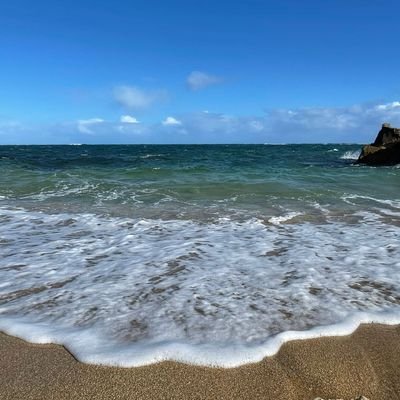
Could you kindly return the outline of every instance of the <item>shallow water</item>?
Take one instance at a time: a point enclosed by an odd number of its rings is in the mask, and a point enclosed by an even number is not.
[[[164,359],[177,359],[195,363],[229,366],[257,360],[277,349],[282,338],[301,337],[301,333],[291,334],[282,332],[306,330],[312,334],[349,332],[362,320],[400,322],[400,169],[396,167],[373,168],[351,164],[359,153],[359,145],[297,145],[275,146],[252,145],[180,146],[0,146],[0,266],[2,279],[0,285],[0,329],[36,342],[54,342],[66,344],[82,361],[122,365],[139,365]]]

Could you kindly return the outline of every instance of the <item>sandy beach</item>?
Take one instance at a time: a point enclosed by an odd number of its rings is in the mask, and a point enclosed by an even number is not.
[[[145,367],[123,369],[89,365],[78,362],[66,349],[57,345],[35,345],[0,333],[0,399],[171,399],[281,399],[289,400],[312,399],[316,397],[349,399],[362,395],[372,400],[400,399],[400,326],[388,326],[372,324],[362,326],[350,336],[325,338],[290,342],[282,346],[278,354],[261,362],[232,369],[206,368],[167,362]]]
[[[260,400],[400,400],[400,96],[398,43],[391,27],[399,25],[400,1],[245,0],[91,1],[16,0],[0,2],[0,359],[0,400]]]

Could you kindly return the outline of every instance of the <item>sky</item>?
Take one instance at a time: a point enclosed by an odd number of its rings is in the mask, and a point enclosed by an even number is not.
[[[200,0],[144,1],[60,0],[5,0],[0,3],[0,144],[145,143],[364,143],[372,142],[383,121],[400,126],[400,58],[397,31],[400,2],[396,0]]]

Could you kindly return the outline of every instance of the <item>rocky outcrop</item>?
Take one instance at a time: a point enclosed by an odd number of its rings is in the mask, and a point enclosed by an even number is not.
[[[392,128],[389,123],[384,123],[373,144],[364,146],[356,163],[371,165],[394,165],[400,163],[400,128]]]

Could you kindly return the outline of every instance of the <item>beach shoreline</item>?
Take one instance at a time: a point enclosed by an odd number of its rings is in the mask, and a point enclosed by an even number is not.
[[[317,397],[350,399],[363,395],[372,400],[400,399],[400,380],[397,375],[400,368],[400,325],[393,326],[377,324],[366,324],[359,327],[352,335],[291,341],[284,344],[275,356],[267,357],[261,362],[228,369],[194,366],[169,361],[142,367],[130,368],[108,367],[84,364],[78,361],[63,346],[32,344],[6,334],[0,333],[0,373],[1,399],[144,399],[285,399],[290,400],[313,399]]]

